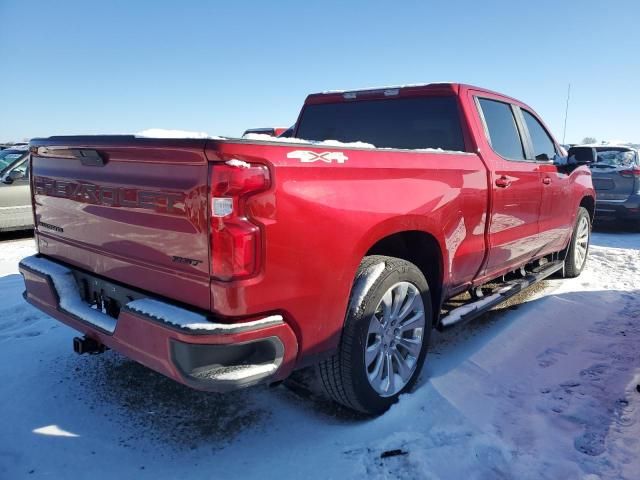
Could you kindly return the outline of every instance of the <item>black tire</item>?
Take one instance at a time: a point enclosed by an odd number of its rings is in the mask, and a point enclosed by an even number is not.
[[[580,275],[585,265],[587,260],[592,227],[590,217],[588,211],[583,207],[579,207],[575,222],[572,237],[567,252],[564,263],[563,274],[563,278],[574,278]],[[580,256],[577,252],[579,239],[578,236],[578,231],[582,222],[586,221],[587,227],[587,232],[588,236],[584,258],[581,262]]]
[[[418,378],[426,356],[433,322],[432,306],[428,283],[420,270],[413,263],[393,257],[375,255],[364,258],[358,270],[353,286],[339,347],[335,354],[320,363],[318,367],[320,380],[326,394],[335,401],[349,408],[365,414],[377,415],[382,413],[395,403],[400,395],[411,390]],[[369,383],[364,353],[367,343],[369,322],[386,291],[399,282],[408,282],[417,288],[423,302],[425,322],[422,334],[422,344],[413,373],[406,385],[397,393],[391,396],[381,396]]]

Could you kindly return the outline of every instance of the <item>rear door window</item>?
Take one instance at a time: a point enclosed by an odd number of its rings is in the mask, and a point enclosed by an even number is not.
[[[552,160],[556,154],[555,144],[545,129],[537,119],[529,112],[527,110],[521,109],[533,145],[535,160]]]
[[[374,100],[359,100],[334,103],[305,105],[295,137],[315,141],[336,140],[343,142],[366,142],[380,148],[420,149],[433,148],[446,150],[465,151],[465,147],[457,101],[455,96],[425,96]]]
[[[495,152],[506,159],[515,160],[525,160],[525,155],[522,140],[518,129],[511,105],[503,102],[482,98],[478,98],[487,129],[490,144]]]

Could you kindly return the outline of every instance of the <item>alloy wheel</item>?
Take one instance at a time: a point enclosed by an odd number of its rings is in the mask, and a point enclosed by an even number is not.
[[[393,396],[403,389],[410,380],[417,367],[417,362],[422,348],[425,323],[425,316],[423,300],[417,287],[410,282],[399,282],[390,287],[382,297],[370,319],[364,355],[368,381],[372,388],[383,397]]]
[[[580,219],[576,232],[575,249],[575,266],[579,271],[585,263],[589,244],[589,221],[584,215]]]

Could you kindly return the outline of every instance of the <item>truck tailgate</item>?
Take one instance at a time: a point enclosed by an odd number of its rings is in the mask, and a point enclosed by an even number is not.
[[[205,309],[210,309],[210,279],[208,210],[207,191],[208,166],[204,151],[206,140],[186,139],[148,139],[129,136],[97,136],[93,137],[54,137],[32,141],[32,181],[39,252],[50,257],[140,289]]]

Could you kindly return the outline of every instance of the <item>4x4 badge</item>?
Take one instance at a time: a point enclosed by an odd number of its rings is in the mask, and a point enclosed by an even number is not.
[[[297,151],[292,151],[287,154],[287,157],[297,159],[304,163],[310,163],[318,161],[322,161],[328,163],[332,163],[332,161],[336,161],[338,163],[344,163],[349,158],[342,152],[323,152],[319,153],[310,151],[296,150]]]

